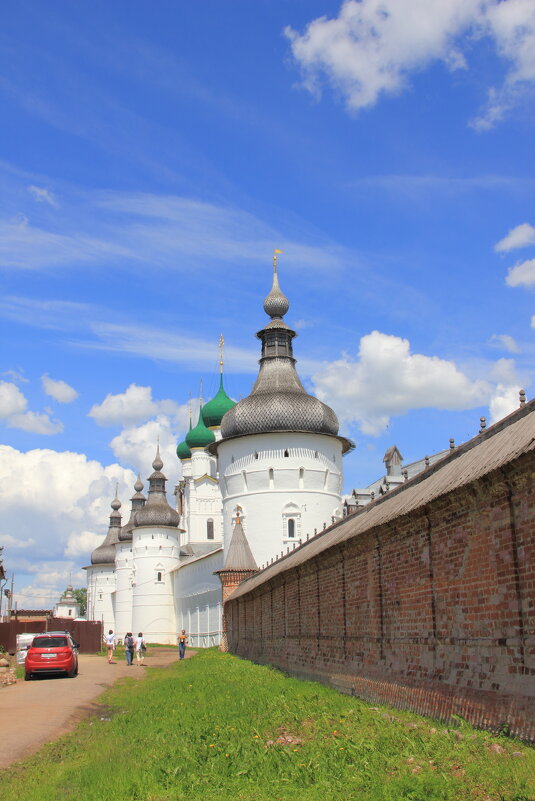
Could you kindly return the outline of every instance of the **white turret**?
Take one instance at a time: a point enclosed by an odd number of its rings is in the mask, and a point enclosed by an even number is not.
[[[130,519],[121,529],[116,547],[115,566],[116,589],[115,602],[115,629],[118,635],[122,637],[128,632],[132,630],[132,615],[133,583],[135,571],[132,552],[132,533],[135,526],[134,520],[136,512],[144,507],[146,500],[142,492],[143,486],[139,474],[134,486],[135,492],[131,499],[131,510]]]
[[[176,619],[174,599],[174,584],[173,571],[179,566],[179,514],[168,504],[165,492],[166,478],[161,471],[163,466],[158,447],[153,466],[154,471],[149,478],[148,502],[133,516],[135,526],[132,532],[132,555],[135,567],[132,604],[132,623],[131,630],[135,632],[142,631],[146,640],[162,643],[175,643]]]
[[[223,505],[225,554],[228,549],[238,513],[256,562],[261,565],[306,537],[341,516],[342,454],[352,449],[352,442],[338,435],[338,421],[332,409],[305,391],[295,369],[292,341],[296,335],[282,319],[290,305],[280,289],[275,262],[272,288],[264,303],[264,309],[272,319],[257,335],[262,344],[259,375],[251,393],[226,413],[221,424],[222,440],[209,447],[212,453],[217,453]]]
[[[103,543],[94,550],[91,557],[92,564],[86,568],[88,576],[87,620],[99,620],[103,622],[103,629],[106,633],[110,628],[115,630],[115,612],[114,608],[115,590],[115,547],[119,540],[119,535],[121,528],[121,516],[119,511],[121,504],[116,494],[111,504],[112,510],[109,520],[109,529]]]

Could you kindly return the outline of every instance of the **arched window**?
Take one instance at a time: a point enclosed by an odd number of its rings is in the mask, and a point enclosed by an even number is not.
[[[210,540],[214,540],[214,523],[213,519],[208,519],[207,522],[207,539]]]
[[[300,468],[299,471],[299,487],[301,490],[304,486],[304,468]]]
[[[295,536],[295,521],[293,518],[289,518],[288,521],[288,537],[290,538],[294,538]]]
[[[287,448],[284,452],[284,457],[289,457],[289,452]]]
[[[258,460],[259,456],[258,452],[255,452],[254,457],[255,460]]]
[[[274,472],[273,468],[270,468],[269,471],[269,488],[272,489],[273,489],[274,485]]]

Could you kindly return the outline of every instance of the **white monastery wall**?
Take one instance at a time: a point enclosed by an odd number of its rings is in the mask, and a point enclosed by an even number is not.
[[[141,630],[146,640],[165,644],[170,643],[174,644],[176,637],[176,619],[174,603],[172,571],[176,568],[179,562],[179,533],[176,528],[159,526],[144,526],[133,530],[132,551],[135,567],[135,573],[132,604],[132,631],[136,634]]]
[[[220,474],[220,485],[223,497],[224,537],[225,554],[229,547],[237,506],[241,507],[242,523],[250,546],[258,566],[271,560],[274,556],[313,532],[332,522],[332,517],[341,517],[342,462],[342,444],[337,438],[319,434],[276,432],[242,437],[222,442],[218,447]],[[254,521],[254,525],[248,527],[248,519]]]
[[[194,647],[208,647],[219,645],[222,625],[221,582],[214,572],[223,568],[223,548],[219,549],[182,565],[173,572],[176,611],[177,617],[176,628],[177,632],[185,628],[188,633],[189,644]]]

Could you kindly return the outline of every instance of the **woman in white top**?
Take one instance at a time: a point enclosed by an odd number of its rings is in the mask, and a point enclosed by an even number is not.
[[[116,638],[112,630],[110,628],[108,635],[106,635],[105,640],[106,644],[107,652],[108,663],[112,664],[112,658],[115,647],[116,642]]]
[[[139,632],[135,642],[136,661],[138,666],[140,665],[144,665],[144,654],[146,650],[146,647],[142,632]]]

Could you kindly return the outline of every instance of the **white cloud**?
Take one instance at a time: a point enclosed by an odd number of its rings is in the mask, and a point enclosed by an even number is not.
[[[472,124],[479,129],[491,127],[517,102],[519,93],[525,84],[535,82],[535,7],[532,0],[447,0],[345,0],[336,18],[321,17],[312,21],[302,35],[289,27],[284,30],[291,43],[292,52],[302,71],[304,87],[317,96],[324,78],[343,96],[349,109],[356,110],[372,106],[384,95],[398,94],[408,87],[410,74],[427,69],[432,63],[441,61],[451,70],[468,69],[465,54],[476,38],[487,37],[507,64],[505,79],[501,87],[490,89],[486,108]]]
[[[16,385],[10,382],[0,381],[0,419],[8,418],[15,414],[20,414],[27,408],[27,401],[24,395]]]
[[[180,407],[175,401],[169,400],[154,401],[152,397],[152,388],[148,386],[139,386],[132,383],[123,393],[115,394],[108,394],[102,403],[93,405],[88,414],[101,426],[121,425],[126,427],[160,414],[179,416],[188,407]]]
[[[42,386],[45,393],[60,403],[69,403],[75,400],[79,394],[72,386],[61,380],[56,380],[51,378],[46,374],[41,377]]]
[[[520,349],[515,339],[511,335],[505,334],[493,334],[491,337],[491,342],[496,344],[496,346],[504,349],[511,353],[519,353]]]
[[[509,230],[508,234],[495,245],[494,249],[498,252],[507,252],[514,249],[524,247],[535,244],[535,227],[527,223],[523,223]]]
[[[102,543],[102,536],[94,532],[85,530],[87,531],[74,532],[69,535],[66,545],[64,553],[66,557],[71,557],[77,559],[80,557],[87,559],[87,555],[90,555],[95,548]],[[122,510],[125,518],[128,518],[128,507]]]
[[[59,421],[54,421],[50,419],[49,415],[26,410],[27,406],[27,399],[15,384],[0,380],[0,419],[3,419],[10,428],[16,428],[34,433],[46,435],[54,435],[63,431],[63,424]]]
[[[28,411],[22,414],[14,414],[8,420],[8,426],[12,428],[17,428],[28,432],[45,435],[54,435],[62,432],[64,428],[62,422],[57,420],[51,420],[48,414],[39,413],[31,411]]]
[[[89,460],[84,454],[41,449],[22,452],[8,446],[0,445],[0,503],[2,510],[2,532],[22,542],[34,540],[32,547],[23,550],[13,547],[11,540],[6,541],[5,563],[18,574],[35,573],[39,588],[48,584],[56,595],[65,589],[70,571],[76,570],[89,562],[91,550],[101,542],[107,530],[111,501],[115,494],[115,483],[119,482],[119,496],[123,504],[121,511],[123,518],[128,517],[135,476],[133,472],[117,464],[105,466],[95,460]],[[75,580],[85,586],[85,573]]]
[[[112,439],[110,445],[117,459],[132,466],[142,474],[150,475],[145,471],[149,470],[155,455],[158,436],[160,443],[160,451],[164,466],[163,471],[170,481],[167,488],[172,489],[172,485],[181,471],[180,463],[176,455],[176,448],[178,444],[177,430],[166,415],[159,415],[155,420],[151,420],[137,427],[133,426],[125,429]],[[179,430],[184,430],[187,426],[184,418]]]
[[[25,549],[34,545],[35,541],[32,537],[25,540],[21,539],[5,533],[0,533],[0,546],[8,547],[11,549]]]
[[[360,339],[358,361],[346,355],[342,359],[326,365],[313,379],[318,397],[336,409],[344,421],[358,423],[364,434],[378,435],[386,429],[391,416],[403,414],[411,409],[430,407],[445,410],[457,410],[477,407],[489,397],[490,391],[489,385],[481,380],[472,381],[458,369],[454,363],[437,357],[411,353],[409,340],[374,331]]]
[[[514,287],[522,286],[527,287],[535,286],[535,259],[531,259],[517,264],[512,268],[510,268],[506,277],[506,282],[509,286]]]
[[[29,185],[28,190],[32,195],[36,201],[41,203],[45,203],[55,208],[59,206],[56,198],[53,193],[49,190],[42,187],[38,187],[34,185]]]
[[[531,327],[535,329],[535,316],[534,314],[531,318]]]
[[[522,388],[518,385],[512,386],[499,383],[496,387],[489,402],[490,418],[491,424],[496,422],[516,410],[519,406],[519,390]]]
[[[1,373],[0,375],[6,378],[9,378],[12,382],[25,383],[29,383],[29,379],[24,376],[24,371],[20,368],[16,370],[14,369],[9,369]]]

